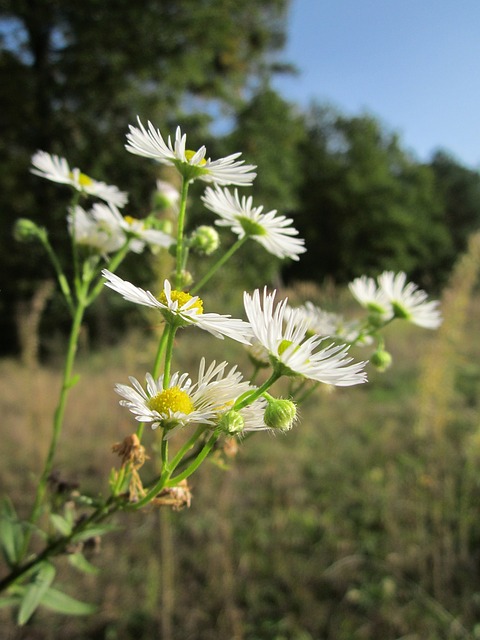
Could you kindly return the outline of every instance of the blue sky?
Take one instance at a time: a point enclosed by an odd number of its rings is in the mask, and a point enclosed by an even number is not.
[[[402,147],[412,152],[421,160],[428,160],[435,149],[447,149],[459,162],[480,170],[480,0],[291,0],[286,47],[281,57],[297,66],[301,73],[296,77],[285,77],[275,80],[274,85],[286,98],[307,107],[313,100],[330,103],[349,116],[367,112],[379,118],[388,130],[399,132]]]

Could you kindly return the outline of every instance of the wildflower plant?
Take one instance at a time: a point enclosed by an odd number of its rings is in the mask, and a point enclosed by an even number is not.
[[[217,277],[220,268],[250,239],[277,258],[297,260],[306,249],[291,219],[253,204],[252,197],[229,191],[228,186],[249,187],[255,178],[255,166],[245,164],[238,153],[212,161],[203,146],[194,152],[187,149],[186,136],[178,126],[174,138],[166,137],[150,122],[146,127],[140,121],[128,130],[126,150],[176,169],[180,180],[180,191],[165,182],[157,181],[154,210],[161,211],[170,206],[176,212],[176,229],[173,235],[153,214],[141,220],[122,214],[120,209],[128,203],[126,194],[71,167],[66,160],[39,150],[32,158],[32,173],[72,189],[72,201],[65,218],[71,242],[71,265],[62,265],[49,240],[48,231],[31,220],[21,219],[16,226],[16,238],[25,241],[39,240],[50,258],[72,322],[58,402],[53,419],[50,444],[29,517],[20,521],[10,501],[3,502],[0,541],[8,569],[0,584],[6,595],[0,604],[16,606],[18,623],[23,625],[40,605],[65,613],[84,614],[92,610],[91,605],[80,603],[52,586],[56,577],[55,558],[67,553],[74,567],[87,572],[92,569],[82,553],[82,542],[110,532],[114,513],[138,511],[148,506],[181,507],[190,505],[189,478],[214,451],[232,438],[242,441],[259,431],[287,433],[298,421],[297,406],[320,385],[347,387],[367,382],[367,359],[356,361],[350,353],[351,346],[374,346],[370,362],[383,369],[391,363],[380,330],[396,318],[435,329],[441,321],[437,303],[428,301],[425,293],[406,281],[405,274],[383,273],[376,281],[363,275],[352,282],[349,289],[367,313],[363,318],[346,321],[341,316],[316,307],[311,301],[295,309],[261,283],[255,291],[243,293],[245,318],[235,318],[208,309],[199,292]],[[112,447],[121,460],[110,474],[108,495],[91,497],[75,491],[66,504],[51,499],[48,489],[70,393],[75,384],[74,365],[80,330],[85,312],[105,290],[131,303],[155,309],[161,329],[155,356],[143,382],[127,374],[114,388],[122,406],[131,414],[132,430]],[[237,365],[201,358],[195,372],[175,370],[175,339],[178,332],[207,331],[212,339],[233,340],[248,350],[253,367],[247,376]],[[115,272],[130,252],[140,259],[147,249],[174,253],[175,267],[158,294],[119,277]],[[220,235],[206,223],[187,233],[187,197],[190,184],[197,180],[209,183],[201,199],[209,214],[216,214],[215,226],[230,230],[238,239],[222,253]],[[211,263],[199,281],[187,269],[190,248]],[[144,478],[143,467],[148,458],[156,459],[157,477]],[[288,397],[278,397],[276,384],[282,378],[289,380]]]

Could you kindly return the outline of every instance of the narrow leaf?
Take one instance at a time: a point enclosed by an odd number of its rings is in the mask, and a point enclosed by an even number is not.
[[[52,523],[55,528],[61,535],[65,536],[69,536],[71,533],[71,526],[65,518],[58,514],[51,514],[50,519]]]
[[[27,622],[38,606],[53,580],[55,576],[55,569],[53,565],[45,562],[40,567],[33,580],[27,587],[20,606],[17,619],[18,625],[23,625]]]
[[[107,533],[118,529],[118,527],[114,525],[96,525],[83,531],[79,532],[72,536],[72,542],[76,543],[77,542],[84,541],[97,536],[101,536]]]
[[[56,589],[50,588],[43,595],[41,603],[44,606],[56,612],[71,615],[88,615],[94,613],[98,608],[94,605],[79,601]]]
[[[0,513],[0,543],[3,554],[8,565],[12,566],[18,562],[24,540],[24,535],[23,528],[18,518],[12,503],[7,497],[2,502]]]
[[[11,606],[15,606],[19,604],[20,600],[21,599],[17,596],[13,596],[9,597],[6,597],[0,598],[0,608],[3,608]]]
[[[89,574],[98,574],[99,570],[96,566],[92,565],[81,553],[76,553],[69,556],[69,563],[73,566],[78,570],[84,573]]]

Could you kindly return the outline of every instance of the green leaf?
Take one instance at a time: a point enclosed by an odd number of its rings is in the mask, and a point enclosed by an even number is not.
[[[24,541],[24,533],[22,525],[19,520],[12,502],[6,497],[2,502],[0,510],[0,543],[2,551],[6,561],[10,567],[16,564],[19,560]]]
[[[71,615],[89,615],[93,613],[97,610],[97,606],[79,601],[56,589],[50,588],[43,595],[41,603],[44,606],[56,612]]]
[[[13,596],[9,597],[6,597],[0,598],[0,609],[3,608],[11,606],[15,606],[19,604],[20,600],[21,599],[17,596]]]
[[[62,516],[58,514],[51,514],[50,517],[52,523],[55,528],[61,535],[66,536],[70,536],[72,529],[71,524]]]
[[[26,588],[18,613],[17,622],[20,626],[25,624],[28,621],[39,605],[45,593],[50,586],[55,576],[55,570],[54,566],[46,562],[41,564],[31,583]]]
[[[67,389],[71,389],[73,387],[78,383],[80,379],[80,375],[78,374],[76,374],[69,380],[66,386]]]
[[[81,553],[76,553],[69,556],[69,563],[78,570],[84,573],[89,574],[98,574],[99,570],[96,566],[92,565]]]
[[[105,534],[118,529],[118,527],[114,525],[109,525],[96,525],[77,533],[73,535],[71,539],[73,543],[84,541],[97,536],[101,536]]]

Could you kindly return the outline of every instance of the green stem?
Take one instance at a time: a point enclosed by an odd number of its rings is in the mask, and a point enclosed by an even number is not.
[[[267,391],[281,376],[281,375],[278,371],[274,370],[272,374],[268,380],[262,385],[247,395],[238,399],[233,408],[238,411],[251,403]]]
[[[319,386],[321,382],[318,382],[308,389],[298,398],[294,397],[295,403],[299,405],[303,403],[308,397],[314,393]]]
[[[161,365],[162,358],[166,347],[170,329],[170,325],[166,324],[159,342],[155,359],[152,371],[152,375],[154,379],[158,378]]]
[[[219,438],[219,434],[215,431],[209,439],[193,462],[182,472],[173,478],[168,478],[164,486],[175,486],[185,479],[192,475],[206,458]]]
[[[56,273],[60,288],[64,296],[71,314],[73,316],[75,312],[75,308],[71,293],[70,287],[57,256],[52,247],[48,239],[47,232],[39,234],[40,239],[54,267]]]
[[[74,382],[72,378],[72,374],[79,336],[83,318],[86,307],[86,301],[84,296],[80,296],[77,305],[73,319],[64,368],[62,382],[59,399],[54,416],[52,435],[43,471],[38,484],[35,500],[29,520],[29,524],[35,524],[39,518],[43,502],[47,488],[48,480],[52,470],[55,453],[62,429],[68,393]],[[21,558],[26,554],[30,540],[32,528],[31,526],[26,536]]]
[[[112,273],[116,270],[127,254],[129,250],[130,246],[130,238],[125,243],[119,250],[111,259],[108,264],[108,268]],[[103,290],[105,282],[103,278],[100,278],[95,285],[92,290],[88,295],[87,300],[87,306],[93,303],[93,302]]]
[[[189,181],[183,177],[179,210],[177,228],[176,268],[176,288],[180,289],[182,284],[183,256],[185,248],[184,245],[184,231],[187,197],[188,193]]]
[[[220,257],[218,261],[212,265],[212,266],[198,283],[191,289],[190,293],[194,295],[205,285],[216,272],[219,268],[223,266],[246,241],[250,237],[246,235],[239,239],[226,251],[224,255]]]
[[[49,558],[56,556],[64,552],[76,535],[86,530],[90,525],[100,523],[109,517],[123,506],[124,501],[124,497],[111,497],[102,505],[97,508],[89,517],[79,520],[73,528],[70,534],[63,537],[52,540],[42,551],[26,562],[17,566],[6,576],[0,582],[0,592],[6,589],[13,584],[20,578],[30,572],[33,568]]]
[[[166,329],[167,336],[166,343],[164,368],[163,387],[164,389],[168,388],[170,380],[171,365],[173,353],[174,341],[175,335],[178,328],[174,325],[170,324]]]

